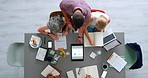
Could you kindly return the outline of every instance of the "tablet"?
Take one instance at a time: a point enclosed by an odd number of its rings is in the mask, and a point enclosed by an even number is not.
[[[84,59],[84,44],[71,44],[71,60],[74,61],[83,61]]]

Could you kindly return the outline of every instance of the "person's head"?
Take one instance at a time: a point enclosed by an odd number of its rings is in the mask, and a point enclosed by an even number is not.
[[[63,22],[63,17],[62,17],[58,15],[58,16],[51,17],[49,20],[49,24],[48,22],[49,25],[48,25],[51,31],[51,33],[56,34],[60,32],[61,30],[65,25],[64,20]]]
[[[82,13],[78,12],[74,12],[73,16],[72,17],[72,21],[73,25],[72,25],[75,30],[75,31],[81,27],[83,25],[84,21],[84,17]]]
[[[96,26],[98,30],[101,30],[105,28],[108,22],[107,18],[102,15],[97,19],[96,24],[98,26]]]

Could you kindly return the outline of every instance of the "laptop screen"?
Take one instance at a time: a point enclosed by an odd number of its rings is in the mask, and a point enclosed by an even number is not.
[[[105,44],[113,40],[114,39],[116,39],[115,35],[113,33],[103,38],[103,43]]]

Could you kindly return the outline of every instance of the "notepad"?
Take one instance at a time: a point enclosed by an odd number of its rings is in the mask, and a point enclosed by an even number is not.
[[[91,65],[93,66],[89,66],[80,68],[76,68],[76,72],[77,78],[85,78],[86,76],[86,74],[88,74],[92,76],[92,78],[99,78],[99,75],[97,65]]]
[[[114,52],[109,58],[107,61],[111,66],[112,66],[119,72],[122,70],[127,63],[125,60],[124,60],[118,55]]]
[[[75,76],[73,72],[73,70],[71,70],[67,72],[67,74],[68,78],[75,78]]]
[[[47,49],[41,48],[39,48],[36,56],[36,59],[43,61],[44,61],[47,51]]]

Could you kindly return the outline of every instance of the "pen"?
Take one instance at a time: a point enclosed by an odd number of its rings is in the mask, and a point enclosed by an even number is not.
[[[80,73],[82,68],[79,68],[78,74],[80,75]]]
[[[44,45],[46,42],[46,37],[44,37]]]

